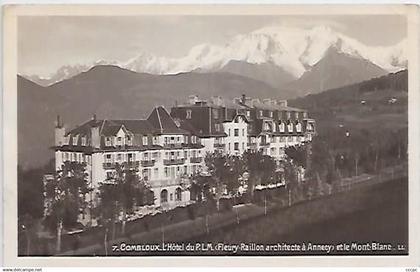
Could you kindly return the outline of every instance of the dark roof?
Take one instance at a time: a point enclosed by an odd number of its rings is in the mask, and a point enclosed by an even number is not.
[[[159,133],[164,134],[189,134],[187,131],[182,129],[177,126],[175,122],[166,110],[161,106],[159,106],[154,109],[147,119],[149,122]]]
[[[129,131],[135,134],[147,134],[157,132],[156,130],[148,120],[112,120],[112,122],[119,125],[119,126],[124,125],[125,128]]]
[[[67,133],[66,132],[66,136],[70,134],[75,135],[79,135],[77,134],[84,135],[90,135],[91,131],[91,128],[94,127],[101,126],[101,125],[103,121],[102,120],[98,120],[92,119],[75,128]]]

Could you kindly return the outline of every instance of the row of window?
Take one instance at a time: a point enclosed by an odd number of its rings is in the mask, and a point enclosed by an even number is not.
[[[278,143],[287,142],[295,142],[299,141],[302,142],[306,139],[305,138],[304,136],[270,136],[272,137],[261,136],[261,142],[264,143],[273,143],[280,142]],[[252,138],[251,142],[254,143],[256,142],[255,138]]]
[[[296,112],[286,111],[286,116],[289,120],[291,117],[293,112],[295,118],[298,119],[299,117],[299,112]],[[214,119],[219,119],[219,110],[217,109],[212,109],[212,115]],[[186,119],[191,119],[192,117],[192,111],[191,109],[187,109],[186,112]],[[259,117],[263,117],[264,115],[264,110],[258,110],[258,115]],[[268,111],[268,117],[273,118],[274,116],[274,111]],[[251,116],[251,112],[248,109],[245,113],[248,118],[252,117]],[[281,111],[277,111],[277,115],[279,119],[282,117],[282,113]],[[307,112],[303,112],[303,118],[307,118]]]
[[[233,142],[233,150],[238,151],[239,151],[240,142],[239,144],[239,142],[235,142],[234,144]],[[242,149],[243,150],[245,150],[245,143],[243,142],[241,143]],[[228,151],[231,151],[231,143],[228,143]]]
[[[75,162],[91,164],[91,156],[82,153],[70,152],[63,152],[61,153],[62,157],[62,160],[63,162],[68,161]]]
[[[239,137],[240,133],[240,130],[243,137],[245,137],[245,128],[241,129],[241,130],[237,128],[233,129],[234,134],[233,132],[233,135],[235,137]],[[231,136],[231,130],[229,127],[228,132],[228,136]]]
[[[164,159],[171,159],[179,157],[187,158],[190,157],[194,158],[199,157],[201,156],[202,152],[201,150],[185,150],[183,151],[165,151],[164,155]],[[112,154],[114,153],[109,153],[104,155],[104,158],[105,162],[120,161],[135,161],[136,159],[136,153],[120,153]],[[146,161],[151,160],[157,160],[161,158],[161,152],[159,151],[156,151],[152,152],[146,152],[142,153],[141,159]]]
[[[167,203],[168,201],[168,191],[165,189],[163,189],[160,194],[161,203]],[[178,187],[175,191],[175,201],[182,201],[182,192],[181,188]],[[174,199],[173,193],[170,193],[169,196],[169,201],[173,201],[173,197]]]
[[[166,178],[175,178],[179,177],[183,175],[190,175],[196,173],[201,169],[201,165],[198,165],[194,164],[190,166],[186,165],[180,166],[170,166],[164,167],[163,177]],[[154,168],[146,168],[142,170],[142,176],[147,180],[156,180],[160,179],[159,170],[160,169],[156,167]]]
[[[109,136],[105,137],[105,145],[108,146],[113,146],[113,140],[115,137],[115,145],[119,146],[120,145],[133,145],[131,136],[127,135],[125,138],[125,141],[123,141],[123,137],[117,137]],[[164,139],[164,144],[175,144],[188,143],[188,136],[165,136]],[[147,136],[142,136],[142,145],[146,146],[149,145],[149,137]],[[152,140],[152,145],[159,145],[159,136],[155,136],[151,138]],[[192,135],[194,136],[191,136],[191,143],[196,145],[198,141],[196,136]]]

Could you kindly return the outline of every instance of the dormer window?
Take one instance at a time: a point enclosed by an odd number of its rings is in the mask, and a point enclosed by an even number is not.
[[[263,110],[259,110],[259,116],[262,117],[263,115]]]
[[[298,119],[299,117],[299,113],[297,112],[295,112],[295,118]]]
[[[186,113],[186,119],[191,119],[192,114],[192,110],[187,110]]]
[[[112,144],[112,142],[111,137],[106,137],[105,140],[105,145],[107,146],[111,146]]]
[[[299,132],[303,131],[302,130],[301,123],[297,123],[296,127],[296,131]]]
[[[288,132],[293,132],[293,123],[289,123],[288,128]]]
[[[286,112],[287,119],[290,119],[291,115],[291,113],[290,112]]]
[[[246,112],[246,115],[249,119],[250,115],[250,111],[248,109]]]
[[[143,136],[142,138],[142,142],[144,146],[148,144],[148,141],[147,136]]]
[[[308,113],[307,112],[303,112],[303,117],[306,118],[308,117]]]
[[[279,128],[280,132],[285,132],[285,124],[284,123],[280,123]]]
[[[215,124],[215,129],[218,133],[220,130],[220,124]]]
[[[86,136],[83,136],[81,139],[81,144],[82,146],[86,146],[87,142],[86,144],[87,140],[86,142]]]
[[[75,145],[77,145],[78,137],[77,136],[73,136],[73,140],[72,144]]]
[[[129,135],[126,136],[126,141],[127,145],[132,145],[132,137]]]
[[[273,116],[273,112],[271,110],[269,113],[270,118],[274,117]]]
[[[197,137],[193,135],[192,137],[191,135],[191,142],[194,144],[198,143],[197,142]]]
[[[117,137],[117,145],[122,145],[122,137]]]

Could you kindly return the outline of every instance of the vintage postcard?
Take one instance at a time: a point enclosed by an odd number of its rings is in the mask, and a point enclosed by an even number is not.
[[[296,266],[341,265],[416,266],[419,259],[418,217],[419,201],[419,160],[418,7],[413,5],[336,5],[291,6],[273,5],[151,5],[20,6],[6,6],[4,13],[4,128],[4,261],[6,266],[30,266],[245,265]]]

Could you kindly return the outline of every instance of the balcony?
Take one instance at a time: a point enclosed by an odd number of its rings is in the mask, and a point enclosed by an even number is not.
[[[185,162],[185,158],[178,158],[174,159],[164,159],[163,161],[164,165],[173,165],[184,164]]]
[[[138,168],[139,166],[139,161],[129,161],[127,162],[123,162],[123,166],[127,168]]]
[[[166,148],[180,148],[182,147],[182,143],[164,143],[163,147]]]
[[[201,163],[202,161],[202,157],[191,157],[190,159],[190,163]]]
[[[107,162],[103,163],[103,168],[106,169],[114,169],[116,165],[116,163],[112,162]]]
[[[214,148],[218,148],[223,149],[225,148],[225,144],[223,143],[214,143]]]
[[[142,160],[141,162],[141,166],[144,167],[153,167],[155,163],[155,160]]]

